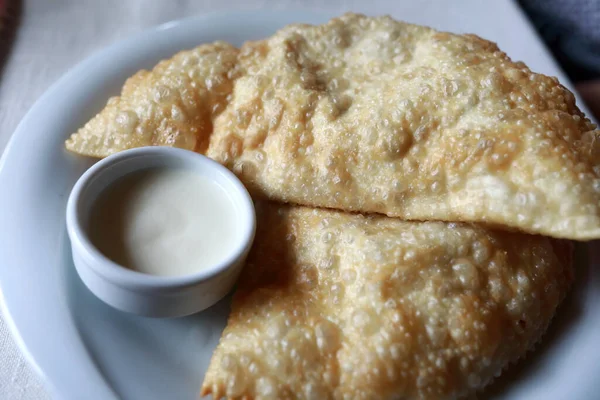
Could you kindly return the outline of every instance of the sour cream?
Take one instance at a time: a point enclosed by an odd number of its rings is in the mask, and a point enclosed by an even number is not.
[[[236,216],[234,203],[220,185],[192,170],[172,168],[154,168],[132,173],[117,181],[102,193],[94,204],[89,226],[92,243],[108,258],[124,267],[147,274],[162,276],[181,276],[195,273],[224,261],[231,252],[231,244],[237,241],[235,225]]]

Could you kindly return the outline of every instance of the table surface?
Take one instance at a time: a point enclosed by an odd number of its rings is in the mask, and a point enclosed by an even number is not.
[[[355,11],[374,15],[387,13],[401,20],[406,9],[412,9],[410,22],[421,23],[445,19],[444,28],[459,31],[468,30],[495,41],[515,59],[525,60],[534,71],[545,72],[551,63],[547,53],[535,51],[519,45],[521,34],[534,34],[524,22],[524,16],[511,0],[480,1],[476,0],[461,0],[452,2],[451,15],[435,5],[447,0],[429,0],[418,2],[407,0],[388,1],[384,0],[336,0],[325,2],[317,0],[296,1],[292,0],[204,0],[200,1],[186,0],[171,1],[151,0],[53,0],[28,0],[23,2],[17,15],[16,37],[1,72],[0,83],[0,152],[1,154],[18,123],[37,98],[56,80],[70,68],[93,52],[131,34],[161,23],[195,14],[228,9],[285,8],[320,10],[336,13]],[[22,356],[3,319],[0,316],[0,398],[14,400],[36,400],[50,398],[43,383]]]

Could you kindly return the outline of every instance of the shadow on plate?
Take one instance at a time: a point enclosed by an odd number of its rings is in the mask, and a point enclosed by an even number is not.
[[[586,295],[591,285],[599,284],[589,279],[591,275],[591,261],[594,252],[598,254],[598,247],[596,242],[586,244],[577,242],[575,250],[575,278],[573,286],[558,310],[556,315],[542,339],[536,346],[534,350],[529,352],[524,360],[508,367],[509,368],[477,397],[481,399],[489,399],[510,398],[509,394],[512,387],[516,382],[526,380],[539,372],[541,368],[552,356],[553,347],[559,344],[576,324],[582,314],[582,308]]]

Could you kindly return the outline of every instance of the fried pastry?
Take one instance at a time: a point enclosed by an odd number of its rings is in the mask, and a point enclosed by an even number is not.
[[[406,222],[394,218],[356,215],[335,211],[269,204],[259,208],[256,240],[234,296],[229,322],[211,361],[202,389],[202,395],[211,394],[216,398],[243,399],[447,399],[472,392],[483,387],[506,366],[522,357],[542,335],[572,280],[571,244],[544,237],[490,230],[462,223]]]
[[[209,136],[213,130],[213,117],[223,110],[226,100],[232,89],[232,80],[238,49],[224,42],[215,43],[202,45],[192,50],[180,52],[171,59],[162,61],[151,71],[142,70],[127,80],[123,87],[121,95],[110,99],[102,112],[97,115],[66,141],[66,148],[71,151],[89,156],[104,157],[116,152],[131,148],[153,145],[172,146],[202,152],[206,150]]]
[[[496,45],[472,35],[456,35],[380,17],[347,14],[320,26],[290,25],[266,40],[246,43],[239,51],[223,43],[202,46],[160,63],[152,72],[140,71],[124,85],[122,96],[111,99],[106,108],[66,142],[68,150],[100,157],[128,148],[146,145],[176,146],[204,153],[231,168],[254,193],[275,201],[361,212],[374,212],[404,219],[481,222],[550,236],[584,240],[600,237],[600,134],[576,106],[574,96],[553,78],[531,72],[523,63],[511,61]]]

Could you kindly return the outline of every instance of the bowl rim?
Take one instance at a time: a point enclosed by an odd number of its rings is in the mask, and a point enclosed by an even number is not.
[[[149,146],[120,151],[97,162],[81,175],[71,190],[67,203],[66,214],[67,232],[72,244],[72,251],[77,252],[79,257],[85,261],[86,267],[113,283],[123,288],[145,292],[159,289],[168,291],[188,288],[217,276],[234,267],[237,261],[245,256],[252,244],[256,228],[256,216],[253,201],[247,189],[233,172],[217,162],[201,154],[187,150],[162,146]],[[212,170],[211,178],[217,182],[225,181],[235,189],[228,191],[229,196],[243,218],[237,218],[240,228],[240,234],[232,246],[232,251],[220,262],[188,275],[166,276],[152,275],[129,269],[111,260],[96,248],[83,226],[82,206],[84,205],[83,195],[107,169],[127,165],[126,162],[136,159],[140,160],[147,159],[146,163],[149,168],[156,167],[150,162],[159,156],[175,160],[181,160],[189,164],[193,164],[198,168],[190,170]],[[121,174],[116,173],[109,185],[126,175],[133,171]],[[143,169],[143,165],[135,171]]]

